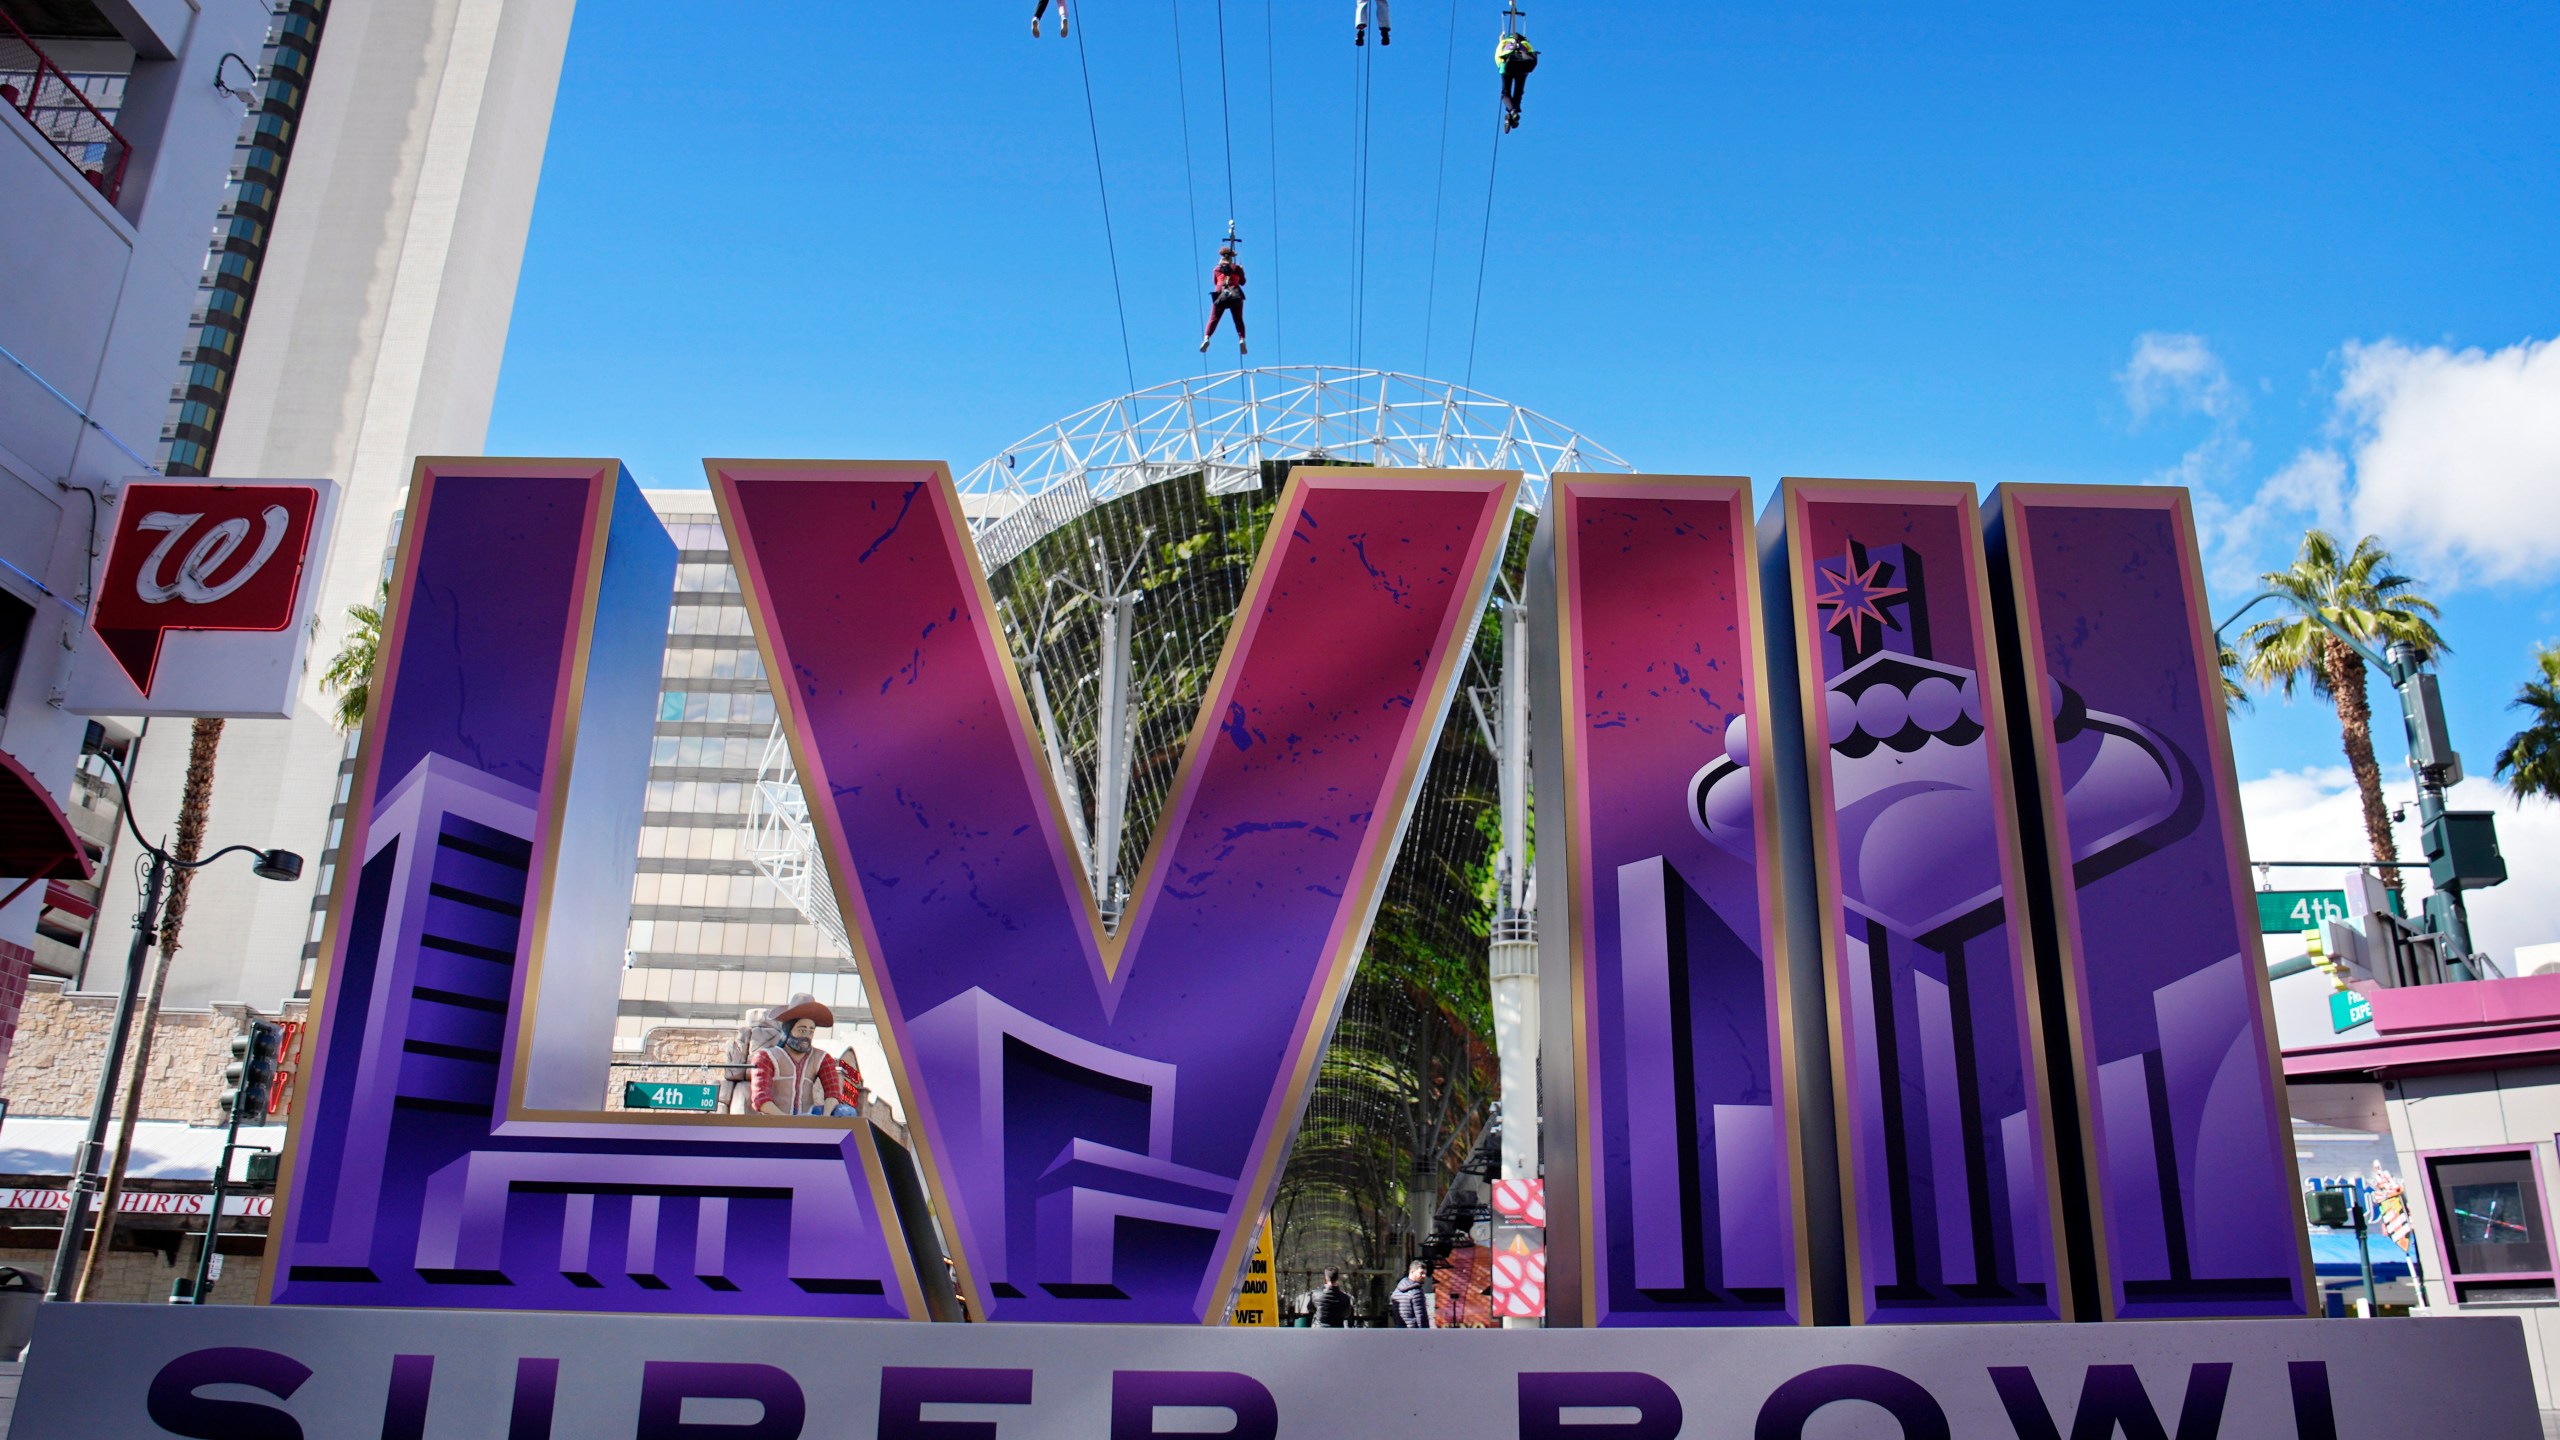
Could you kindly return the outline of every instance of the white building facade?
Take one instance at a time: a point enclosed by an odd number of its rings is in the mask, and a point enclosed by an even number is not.
[[[0,4],[0,277],[0,533],[0,748],[83,823],[79,837],[95,855],[107,830],[73,776],[89,721],[63,708],[95,574],[97,515],[125,480],[149,474],[206,253],[206,241],[249,104],[250,73],[236,57],[261,53],[271,13],[263,0],[12,0]],[[0,1038],[14,1030],[16,1000],[43,944],[46,968],[67,969],[77,950],[37,932],[48,907],[94,902],[111,915],[130,911],[131,887],[109,882],[79,902],[44,884],[20,892],[0,915]]]
[[[349,607],[372,601],[414,459],[421,454],[478,454],[483,447],[570,23],[571,0],[336,0],[329,8],[284,198],[278,210],[209,471],[213,476],[333,477],[344,487],[332,554],[322,580],[310,670],[293,719],[230,722],[222,740],[205,843],[280,846],[311,858],[300,882],[202,885],[194,893],[166,1004],[175,1009],[241,1001],[271,1012],[308,983],[308,969],[331,883],[348,747],[316,678],[346,637]],[[146,834],[172,829],[187,750],[181,725],[145,738],[135,778],[135,812]],[[164,418],[170,338],[145,428]],[[93,948],[88,984],[111,984]]]

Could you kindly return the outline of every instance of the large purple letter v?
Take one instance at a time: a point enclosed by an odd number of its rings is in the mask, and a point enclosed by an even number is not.
[[[1265,1209],[1481,607],[1519,483],[1516,475],[1304,469],[1291,478],[1186,749],[1135,896],[1115,933],[1106,933],[1082,875],[948,474],[938,466],[712,462],[707,467],[730,530],[810,807],[927,1161],[946,1230],[979,1313],[1014,1320],[1202,1321],[1219,1317],[1248,1231]]]

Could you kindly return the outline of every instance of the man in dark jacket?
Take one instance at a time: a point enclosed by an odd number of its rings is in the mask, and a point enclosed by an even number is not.
[[[1428,1271],[1424,1262],[1417,1260],[1411,1264],[1408,1274],[1395,1288],[1389,1299],[1399,1328],[1434,1329],[1435,1319],[1431,1293],[1428,1287]]]
[[[1346,1328],[1355,1317],[1352,1299],[1341,1283],[1341,1271],[1329,1268],[1325,1272],[1323,1285],[1316,1294],[1311,1306],[1313,1326],[1320,1328]]]

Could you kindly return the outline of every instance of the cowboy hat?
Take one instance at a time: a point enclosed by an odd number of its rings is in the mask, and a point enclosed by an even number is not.
[[[793,994],[786,1005],[772,1013],[770,1022],[786,1032],[800,1019],[810,1019],[819,1029],[830,1028],[834,1023],[834,1017],[830,1008],[807,993]]]

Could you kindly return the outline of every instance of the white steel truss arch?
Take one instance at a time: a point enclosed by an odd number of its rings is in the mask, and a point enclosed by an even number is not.
[[[1307,459],[1391,467],[1517,469],[1525,475],[1519,504],[1532,513],[1542,507],[1551,473],[1632,470],[1631,464],[1574,429],[1529,410],[1454,383],[1390,371],[1306,365],[1246,369],[1167,382],[1086,408],[1033,432],[960,476],[958,486],[983,563],[991,576],[1057,529],[1088,512],[1181,476],[1202,475],[1210,495],[1260,489],[1265,464]],[[756,867],[846,956],[852,953],[780,727],[768,743],[751,807],[750,842]]]

